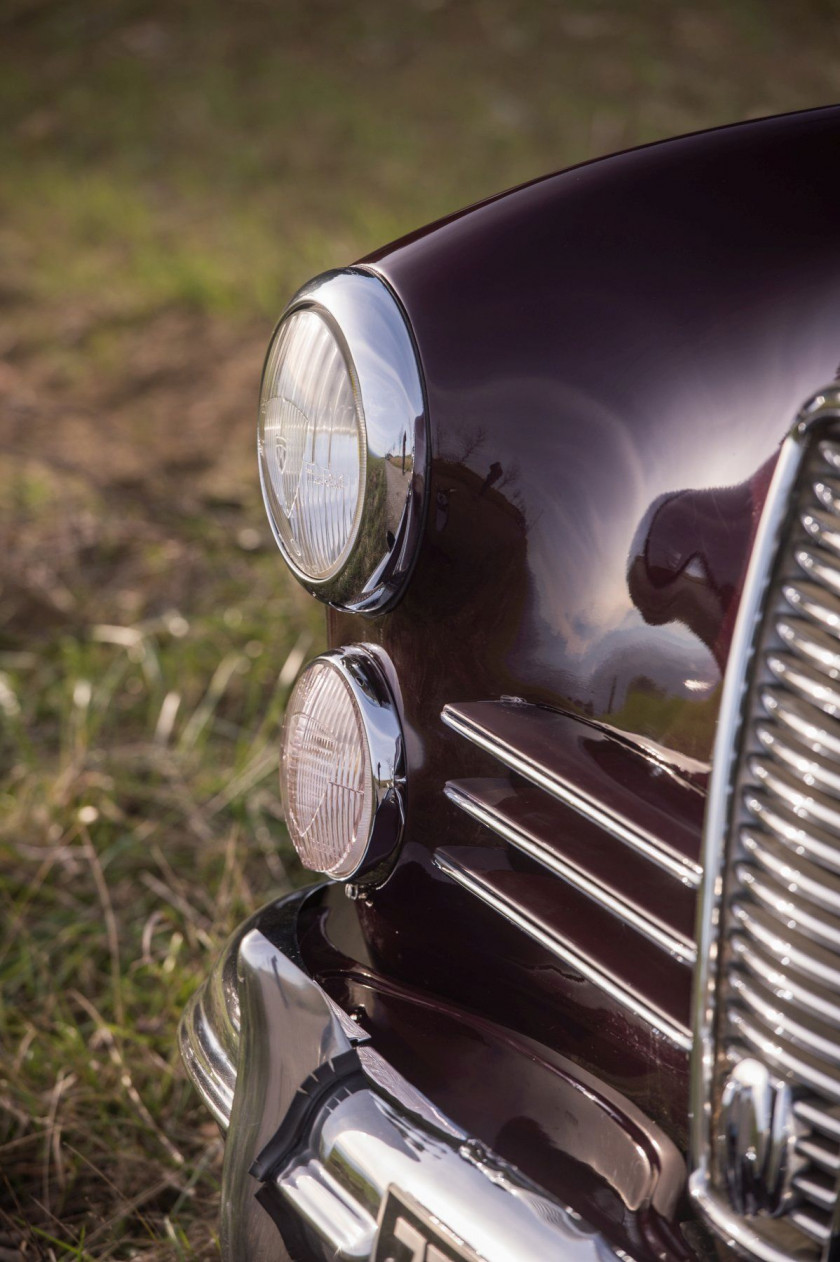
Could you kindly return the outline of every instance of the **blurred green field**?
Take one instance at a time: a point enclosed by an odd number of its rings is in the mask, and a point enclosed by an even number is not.
[[[321,644],[323,617],[285,573],[261,514],[252,434],[260,364],[272,323],[293,288],[318,270],[344,264],[413,226],[524,179],[619,148],[716,123],[830,102],[840,96],[840,5],[833,0],[722,0],[704,5],[642,0],[584,3],[499,0],[161,2],[1,0],[0,22],[0,1258],[213,1258],[222,1145],[177,1064],[174,1025],[219,942],[247,910],[301,878],[290,857],[276,785],[278,723],[297,669]]]

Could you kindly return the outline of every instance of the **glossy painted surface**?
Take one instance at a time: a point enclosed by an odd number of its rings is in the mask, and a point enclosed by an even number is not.
[[[393,1065],[410,1058],[417,1064],[414,1083],[443,1111],[454,1108],[453,1121],[565,1203],[591,1205],[590,1225],[599,1228],[611,1242],[639,1257],[686,1256],[687,1250],[673,1229],[685,1173],[679,1151],[641,1112],[615,1092],[535,1041],[515,1035],[462,1007],[434,999],[414,988],[390,982],[367,963],[354,963],[352,945],[354,914],[336,889],[310,907],[301,921],[301,946],[309,964],[323,977],[325,986],[346,1011],[363,1014],[360,1027],[374,1030],[373,1046]]]
[[[639,769],[600,781],[609,806],[644,793],[652,762],[703,791],[731,631],[756,525],[780,443],[804,400],[834,377],[840,360],[840,110],[832,109],[690,137],[591,164],[512,192],[398,243],[368,261],[393,287],[411,322],[425,379],[432,448],[429,511],[417,566],[400,605],[379,619],[329,614],[330,643],[376,642],[388,653],[404,726],[408,767],[406,840],[396,872],[358,913],[365,940],[355,946],[385,976],[469,1008],[572,1059],[665,1125],[678,1144],[685,1141],[687,1057],[545,950],[435,870],[431,857],[438,847],[475,847],[506,850],[445,799],[447,780],[498,778],[499,762],[441,724],[443,706],[514,696],[586,718],[610,755],[619,744],[639,752]],[[555,927],[585,934],[589,907],[557,877],[540,904]],[[605,922],[600,937],[604,953],[637,957],[637,939]],[[426,1072],[432,1050],[402,1046],[400,1068],[412,1079]],[[669,815],[663,792],[663,840],[685,823]],[[636,882],[632,864],[616,857],[618,881]],[[609,854],[610,840],[594,831],[586,843]],[[475,1085],[466,1077],[451,1088],[468,1099]],[[683,1003],[675,990],[659,980],[668,1003]]]

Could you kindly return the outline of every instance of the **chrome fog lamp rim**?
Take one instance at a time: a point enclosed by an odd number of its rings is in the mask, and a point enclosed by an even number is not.
[[[337,608],[369,614],[380,613],[393,605],[401,594],[415,561],[425,508],[428,463],[427,412],[419,359],[409,326],[398,299],[380,276],[361,267],[323,273],[305,285],[289,303],[274,330],[264,364],[260,396],[260,416],[266,406],[266,374],[280,329],[294,312],[311,309],[325,320],[341,346],[358,400],[363,444],[361,510],[354,525],[354,535],[337,571],[322,579],[312,578],[298,566],[282,539],[271,512],[261,452],[258,461],[263,496],[275,540],[294,575],[315,597]]]
[[[308,663],[301,675],[317,664],[327,665],[337,672],[348,689],[359,719],[362,736],[366,744],[370,779],[372,783],[373,803],[367,836],[351,850],[344,862],[325,874],[336,880],[352,881],[365,886],[377,885],[387,875],[402,834],[405,810],[404,797],[406,772],[403,733],[392,689],[388,681],[387,657],[377,646],[351,645],[325,652]],[[352,885],[348,892],[356,893]]]

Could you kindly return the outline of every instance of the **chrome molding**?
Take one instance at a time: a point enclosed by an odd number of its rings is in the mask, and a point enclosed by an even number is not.
[[[702,868],[670,847],[659,838],[613,815],[596,802],[580,793],[570,784],[553,775],[486,729],[459,714],[454,706],[446,705],[440,716],[446,725],[499,760],[502,764],[521,775],[644,856],[684,884],[694,888],[699,887],[702,877]]]
[[[464,791],[455,783],[449,783],[444,787],[447,798],[466,813],[480,822],[517,849],[523,852],[621,920],[635,929],[671,956],[690,966],[694,964],[697,949],[693,941],[677,933],[629,902],[617,892],[607,887],[567,861],[531,836],[518,829],[483,803],[477,801]]]
[[[307,308],[319,311],[338,334],[350,357],[363,410],[366,446],[365,491],[356,537],[344,563],[335,575],[323,581],[313,580],[299,568],[285,548],[269,510],[268,516],[276,542],[292,572],[312,594],[330,605],[367,614],[379,613],[396,603],[415,561],[425,506],[429,452],[424,391],[418,356],[406,316],[387,283],[375,273],[353,268],[325,273],[304,285],[285,309],[271,339],[263,371],[263,378],[280,325],[293,312]],[[261,487],[268,508],[262,454],[258,451]]]
[[[692,1042],[690,1031],[660,1011],[643,997],[604,969],[601,964],[584,955],[573,945],[557,934],[549,932],[524,912],[519,906],[512,904],[484,886],[476,877],[439,850],[434,856],[434,863],[440,870],[553,954],[601,989],[623,1007],[641,1019],[676,1046],[685,1051],[691,1050]]]
[[[345,865],[329,872],[332,879],[352,880],[370,886],[384,877],[401,839],[404,821],[405,749],[400,719],[388,679],[395,672],[387,667],[389,660],[383,650],[374,645],[351,645],[327,651],[312,660],[305,669],[326,660],[340,675],[349,689],[357,710],[368,747],[371,771],[374,808],[366,845],[361,855],[352,849]]]
[[[239,941],[248,927],[247,923],[226,945],[223,966],[214,970],[210,977],[188,1006],[179,1027],[179,1045],[184,1065],[217,1123],[224,1129],[228,1127],[236,1079],[240,1019],[236,970],[236,953]]]
[[[792,1112],[798,1124],[786,1132],[800,1162],[792,1175],[788,1203],[777,1218],[737,1213],[714,1168],[713,1110],[718,1069],[717,1040],[737,1055],[756,1056],[782,1084],[829,1101],[840,1100],[840,1078],[832,1075],[840,1047],[826,1032],[840,1024],[840,1007],[831,1000],[840,979],[840,920],[840,861],[835,837],[840,830],[839,777],[827,758],[838,759],[840,740],[828,727],[840,716],[840,693],[833,682],[838,662],[840,572],[830,561],[840,535],[837,493],[829,477],[809,482],[814,461],[840,464],[840,446],[818,442],[821,429],[840,418],[840,388],[833,386],[809,401],[781,450],[752,553],[734,633],[719,714],[704,835],[704,877],[698,919],[698,962],[695,977],[692,1077],[692,1195],[718,1234],[743,1253],[772,1262],[825,1255],[830,1239],[840,1155],[830,1147],[840,1141],[840,1123],[816,1101],[794,1098]],[[722,1003],[718,970],[724,949],[731,953],[723,978],[732,996]],[[787,543],[790,532],[802,529],[815,540],[813,549]],[[833,523],[807,499],[812,493],[834,518]]]
[[[605,1239],[443,1115],[370,1047],[365,1031],[346,1016],[297,962],[296,918],[310,890],[264,909],[239,931],[185,1015],[180,1032],[188,1070],[207,1104],[221,1097],[210,1079],[221,1066],[196,1074],[192,1045],[194,1009],[222,975],[237,977],[239,1020],[231,1062],[247,1065],[247,1073],[236,1074],[232,1108],[223,1121],[228,1130],[222,1189],[222,1256],[225,1262],[285,1256],[279,1233],[294,1233],[294,1255],[338,1262],[384,1257],[389,1244],[393,1203],[416,1205],[459,1257],[492,1262],[537,1262],[556,1257],[572,1262],[611,1262],[616,1256]],[[351,1076],[338,1074],[336,1066],[350,1061]],[[434,1256],[421,1240],[421,1256]]]

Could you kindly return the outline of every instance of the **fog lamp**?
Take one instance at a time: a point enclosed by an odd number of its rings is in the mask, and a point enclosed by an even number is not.
[[[402,823],[403,745],[398,718],[382,665],[369,650],[356,646],[326,653],[308,664],[295,686],[287,708],[282,737],[281,791],[289,834],[304,867],[341,879],[368,874],[377,875],[399,841]]]

